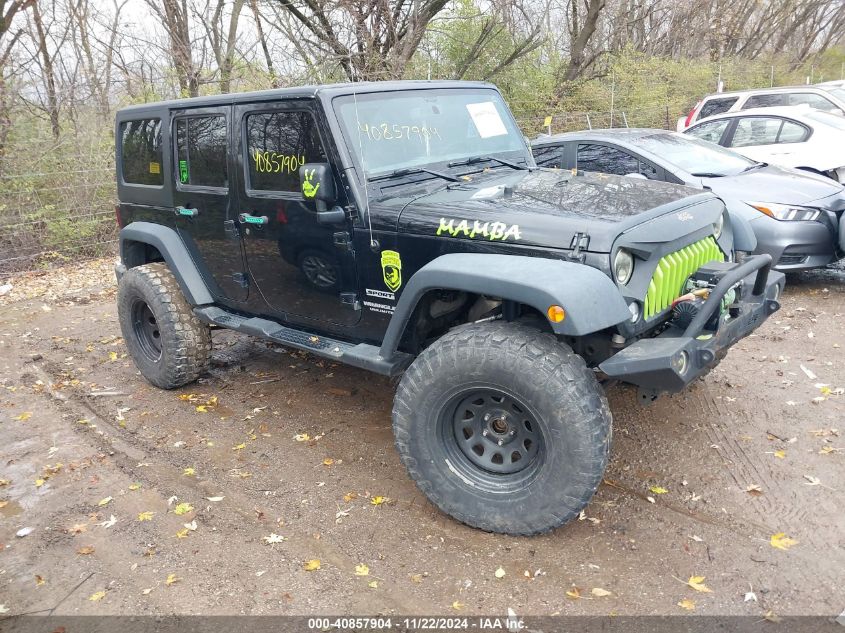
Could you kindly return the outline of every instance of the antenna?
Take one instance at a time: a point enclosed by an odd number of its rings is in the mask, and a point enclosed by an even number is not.
[[[356,130],[358,138],[359,152],[361,160],[364,187],[365,209],[367,220],[371,249],[375,249],[378,245],[373,236],[372,222],[370,210],[370,205],[365,158],[361,136],[361,128],[357,98],[357,92],[354,86],[357,81],[357,76],[354,65],[352,65],[353,85],[353,96],[355,109],[356,125]]]

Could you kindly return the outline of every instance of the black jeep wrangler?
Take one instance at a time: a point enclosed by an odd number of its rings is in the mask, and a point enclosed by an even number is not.
[[[459,82],[388,82],[298,88],[147,104],[121,109],[115,122],[121,263],[117,266],[119,317],[126,345],[143,376],[166,390],[190,383],[206,370],[211,348],[210,326],[229,328],[389,376],[400,376],[393,412],[396,446],[411,476],[434,504],[460,521],[490,531],[524,535],[547,531],[577,516],[595,492],[608,462],[612,417],[600,382],[613,379],[637,385],[644,400],[679,390],[714,366],[726,351],[778,309],[784,276],[770,271],[770,256],[736,256],[755,247],[748,226],[730,222],[722,202],[712,194],[661,183],[537,168],[528,145],[496,88],[490,84]]]

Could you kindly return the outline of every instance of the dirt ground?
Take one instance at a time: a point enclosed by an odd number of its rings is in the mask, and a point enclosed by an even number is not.
[[[393,448],[390,415],[394,386],[388,379],[227,332],[216,332],[213,371],[196,385],[168,393],[145,383],[126,354],[116,318],[111,262],[101,261],[43,275],[12,278],[13,290],[0,298],[0,601],[9,615],[55,609],[56,614],[491,614],[511,608],[520,615],[732,614],[765,617],[806,614],[839,615],[845,608],[845,439],[842,435],[845,379],[845,269],[829,269],[791,278],[781,312],[735,348],[718,368],[684,392],[642,408],[630,388],[610,387],[609,397],[614,415],[614,445],[606,479],[581,519],[542,537],[517,538],[488,534],[460,525],[431,506],[406,475]],[[705,592],[686,584],[691,577],[704,577]]]

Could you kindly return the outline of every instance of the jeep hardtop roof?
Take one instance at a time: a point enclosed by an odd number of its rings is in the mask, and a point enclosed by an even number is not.
[[[284,88],[177,99],[133,105],[118,110],[118,115],[164,108],[176,109],[259,102],[285,98],[311,98],[319,96],[331,97],[346,95],[407,90],[453,88],[475,88],[496,89],[495,85],[488,82],[445,80],[399,80],[389,81],[342,83]]]

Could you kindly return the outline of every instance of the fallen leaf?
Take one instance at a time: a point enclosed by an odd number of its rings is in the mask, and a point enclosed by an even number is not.
[[[744,602],[751,602],[749,601],[757,602],[758,600],[756,595],[753,591],[749,591],[744,594]]]
[[[175,515],[180,516],[188,513],[194,510],[194,507],[189,503],[184,502],[179,504],[174,508],[173,512]]]
[[[11,480],[5,479],[0,479],[0,487],[9,485],[11,482]]]
[[[195,474],[195,469],[192,467],[188,467],[183,470],[183,475],[186,476],[194,476]]]
[[[232,450],[237,451],[242,450],[246,448],[246,444],[244,442],[233,447]]]
[[[77,554],[82,555],[89,555],[94,553],[95,549],[93,546],[83,546],[77,550]]]
[[[566,595],[571,598],[574,599],[580,599],[581,597],[580,591],[578,587],[574,587],[570,590],[566,591]]]
[[[0,614],[5,614],[9,612],[11,610],[4,604],[0,604]]]
[[[46,580],[41,576],[39,575],[35,575],[35,578],[36,586],[41,586],[45,584],[46,584]]]
[[[819,478],[813,476],[807,475],[802,476],[808,481],[804,484],[807,485],[814,486],[821,485],[821,482]]]
[[[321,569],[321,561],[318,559],[313,559],[305,562],[303,567],[305,571],[313,571]]]
[[[287,539],[283,536],[279,535],[272,533],[268,536],[262,538],[268,544],[272,544],[281,543]]]
[[[149,595],[153,590],[153,588],[147,588],[142,590],[142,594],[145,595]]]
[[[705,577],[701,576],[693,576],[688,579],[687,585],[699,592],[713,592],[704,583]]]
[[[760,486],[756,484],[750,484],[746,489],[746,491],[753,496],[759,496],[763,494],[763,492]]]
[[[197,523],[195,519],[194,521],[184,524],[184,528],[190,531],[196,531],[197,529]]]
[[[361,563],[355,567],[355,576],[369,576],[369,567],[365,564]]]
[[[0,508],[4,508],[5,507],[8,505],[8,500],[3,500],[1,501],[0,502]]]
[[[107,497],[102,499],[98,502],[98,506],[102,507],[108,505],[113,499],[113,497],[109,496]]]
[[[76,535],[84,532],[87,530],[87,526],[84,524],[75,524],[75,525],[71,527],[68,531],[73,534]]]
[[[215,497],[207,497],[206,499],[211,502],[219,502],[221,501],[226,497],[222,496],[219,496]]]
[[[388,497],[380,496],[373,496],[370,501],[371,505],[377,506],[385,503],[390,500],[389,499]]]
[[[26,527],[19,529],[16,533],[17,538],[22,538],[27,536],[33,532],[35,528],[30,527]]]
[[[606,590],[602,588],[596,587],[591,590],[591,594],[596,597],[605,597],[611,595],[612,592]]]
[[[332,458],[325,458],[322,463],[324,464],[322,465],[330,466],[334,464],[335,460]]]
[[[658,486],[653,486],[648,489],[653,493],[656,494],[663,494],[668,493],[668,490],[662,487]]]
[[[104,598],[106,594],[106,591],[98,591],[91,595],[88,599],[90,601],[98,601]]]
[[[465,604],[460,602],[456,600],[451,605],[454,610],[459,610],[465,606]]]
[[[13,417],[14,420],[21,421],[25,421],[31,418],[33,414],[32,413],[27,411],[22,413],[17,416]]]
[[[117,352],[113,351],[109,351],[108,356],[109,360],[113,362],[117,360],[118,356]]]
[[[156,512],[147,511],[146,512],[142,512],[138,514],[138,521],[151,521]]]
[[[683,599],[676,604],[686,610],[691,611],[695,609],[695,602],[690,599]]]
[[[410,578],[413,582],[418,583],[422,583],[423,579],[423,578],[422,574],[415,574],[410,576]]]
[[[358,493],[353,491],[344,495],[344,500],[345,502],[349,502],[353,500],[358,498]]]
[[[170,586],[182,580],[179,578],[176,575],[171,573],[167,577],[165,582],[167,586]]]
[[[115,516],[111,515],[109,519],[98,523],[99,527],[100,526],[108,529],[115,525],[117,520]]]
[[[128,485],[128,489],[131,491],[135,491],[140,489],[141,487],[141,485],[136,483]]]
[[[495,577],[500,579],[504,577],[506,574],[505,570],[501,567],[500,567],[496,569],[495,574],[494,572]]]
[[[786,455],[786,451],[782,449],[773,452],[774,457],[781,459],[784,459]]]
[[[184,528],[178,531],[175,535],[176,538],[180,539],[187,538],[189,534],[190,533],[188,529]]]
[[[40,478],[35,480],[35,485],[38,489],[39,488],[45,484],[45,479],[42,479]]]
[[[368,582],[368,587],[372,589],[377,589],[378,587],[378,581],[374,580]]]
[[[302,433],[304,434],[298,434],[294,436],[294,440],[298,442],[305,442],[310,440],[311,439],[309,435],[306,433]]]
[[[775,548],[783,550],[787,550],[794,545],[795,545],[799,542],[789,537],[784,533],[783,532],[772,535],[770,539],[770,545]]]
[[[764,614],[763,619],[775,623],[779,623],[781,620],[781,616],[776,615],[771,609]]]
[[[690,538],[696,542],[703,542],[704,539],[696,535],[692,535]]]

